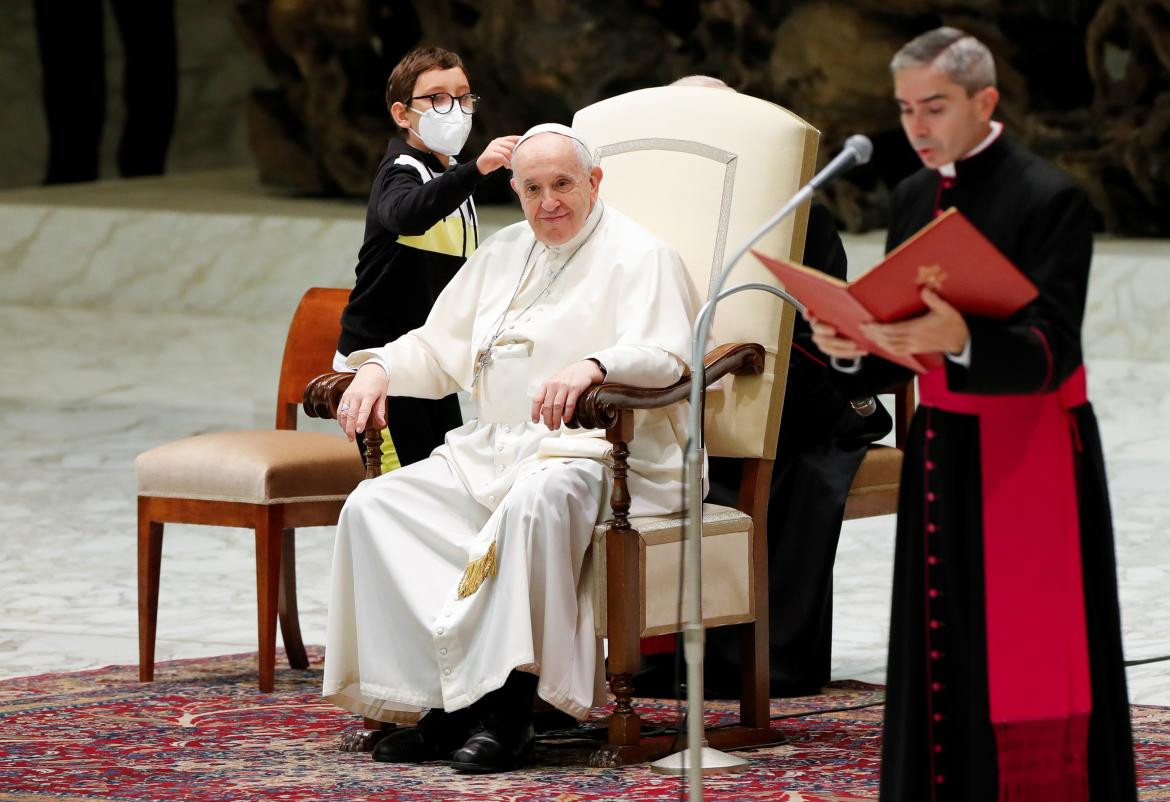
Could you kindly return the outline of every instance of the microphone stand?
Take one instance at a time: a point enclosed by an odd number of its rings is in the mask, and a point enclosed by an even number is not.
[[[703,695],[704,628],[701,609],[701,542],[702,534],[701,449],[703,397],[706,389],[704,355],[714,310],[718,302],[727,296],[744,290],[757,289],[768,291],[803,311],[803,305],[786,292],[762,283],[743,284],[724,291],[723,287],[731,270],[767,232],[811,198],[816,189],[838,173],[869,158],[870,143],[859,136],[847,141],[845,149],[757,230],[723,265],[709,299],[701,308],[694,325],[692,342],[689,429],[686,458],[687,512],[685,535],[684,573],[689,596],[687,625],[684,630],[684,651],[687,668],[687,748],[652,763],[650,768],[659,774],[688,774],[689,801],[701,802],[703,798],[703,774],[741,771],[748,767],[747,761],[710,748],[706,745],[703,722]],[[854,146],[854,140],[864,140],[859,146]]]

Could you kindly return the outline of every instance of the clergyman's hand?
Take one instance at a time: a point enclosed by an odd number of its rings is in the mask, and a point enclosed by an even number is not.
[[[385,370],[377,362],[368,362],[360,367],[351,383],[344,393],[338,407],[338,423],[350,441],[354,442],[356,434],[362,434],[372,413],[372,422],[380,429],[386,426],[385,406],[388,378]]]
[[[919,294],[928,310],[921,315],[911,319],[885,324],[871,323],[862,326],[863,333],[876,344],[892,353],[901,355],[939,353],[943,352],[957,354],[963,350],[969,337],[969,329],[961,314],[932,290],[924,287]]]
[[[572,364],[558,372],[543,382],[532,402],[531,419],[533,423],[542,421],[551,430],[558,429],[562,423],[572,419],[579,396],[592,385],[602,382],[605,377],[597,363],[591,360],[583,360]]]
[[[851,339],[839,335],[836,329],[828,324],[820,322],[809,316],[808,321],[812,330],[812,340],[820,350],[827,355],[839,359],[855,359],[865,356],[867,352]]]

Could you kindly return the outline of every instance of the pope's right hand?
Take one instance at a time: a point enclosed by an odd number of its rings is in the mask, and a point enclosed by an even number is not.
[[[338,407],[337,421],[349,440],[353,442],[357,434],[363,433],[367,422],[373,413],[372,422],[380,429],[386,426],[385,401],[387,390],[388,378],[385,370],[377,362],[368,362],[359,368],[353,380],[344,393]]]
[[[867,352],[861,349],[853,340],[840,336],[835,328],[811,318],[808,318],[812,331],[812,339],[815,345],[826,355],[840,359],[854,359],[865,356]]]

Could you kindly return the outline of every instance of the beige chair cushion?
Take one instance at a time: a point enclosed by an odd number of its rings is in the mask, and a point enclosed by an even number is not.
[[[705,625],[711,627],[753,621],[755,616],[751,587],[754,580],[751,550],[753,523],[751,517],[735,509],[712,504],[704,504],[702,556],[702,611]],[[669,516],[630,518],[631,526],[638,532],[642,571],[639,581],[642,600],[640,635],[645,637],[679,631],[685,623],[688,595],[684,593],[681,621],[678,615],[678,596],[684,520],[682,513]],[[605,541],[608,523],[595,526],[592,544],[595,621],[599,636],[605,637],[607,622],[606,563]]]
[[[213,433],[194,436],[160,446],[140,454],[135,462],[139,495],[148,496],[269,504],[303,501],[327,501],[344,499],[365,476],[356,446],[341,437],[322,433],[281,430],[258,430]]]
[[[885,489],[896,488],[899,482],[903,459],[903,454],[899,449],[878,445],[869,448],[854,478],[852,485],[853,492],[863,489]]]

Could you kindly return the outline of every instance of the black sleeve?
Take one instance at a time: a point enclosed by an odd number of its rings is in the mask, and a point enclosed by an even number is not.
[[[861,359],[861,369],[854,373],[845,373],[830,367],[826,368],[826,378],[849,398],[861,398],[892,391],[910,381],[915,375],[912,370],[875,356],[866,356]],[[894,191],[891,202],[891,221],[888,229],[885,249],[887,253],[900,244],[913,232],[902,231],[908,226],[904,223],[898,224],[908,216],[901,205],[909,196],[902,184]],[[812,345],[810,334],[809,345],[817,356],[828,366],[829,358]],[[845,268],[843,264],[839,278],[844,278]],[[843,248],[841,260],[844,262]]]
[[[831,212],[824,205],[814,202],[810,209],[802,264],[843,280],[847,277],[847,257]],[[811,328],[805,319],[798,315],[794,324],[792,353],[789,366],[789,385],[812,386],[818,381],[823,381],[825,373],[828,369],[828,357],[817,349],[811,338]]]
[[[378,220],[386,229],[397,234],[412,236],[423,234],[439,221],[456,210],[472,193],[485,177],[480,174],[473,160],[442,173],[425,183],[412,165],[388,164],[379,173],[375,180],[378,198],[376,206]]]
[[[1093,217],[1091,207],[1082,190],[1070,185],[1020,222],[1028,234],[1018,265],[1038,287],[1039,297],[1007,321],[967,318],[971,336],[971,360],[969,369],[947,361],[948,386],[952,391],[987,394],[1024,393],[1052,390],[1082,362],[1080,338],[1092,249]]]
[[[822,204],[815,202],[810,206],[803,259],[803,264],[844,281],[847,275],[847,257],[833,217],[828,208]]]

